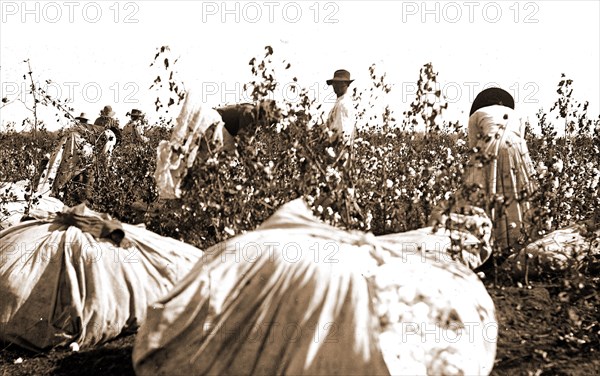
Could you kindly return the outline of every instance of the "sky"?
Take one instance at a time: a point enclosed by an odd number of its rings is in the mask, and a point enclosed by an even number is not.
[[[0,65],[1,97],[10,101],[0,109],[0,124],[21,120],[30,114],[21,100],[31,107],[31,97],[27,95],[28,84],[22,76],[29,71],[23,60],[29,59],[35,80],[52,95],[68,101],[75,116],[84,111],[93,120],[105,105],[111,105],[123,125],[127,120],[125,114],[133,108],[142,109],[152,121],[157,119],[153,104],[158,93],[149,89],[160,68],[150,66],[158,47],[165,45],[170,47],[171,64],[177,57],[176,77],[210,106],[249,101],[241,87],[252,79],[248,63],[251,58],[264,56],[265,46],[271,46],[279,87],[275,93],[276,99],[298,100],[289,89],[293,76],[327,112],[334,102],[333,90],[324,83],[338,69],[350,70],[354,81],[351,87],[367,92],[372,85],[368,68],[374,63],[377,76],[385,74],[385,82],[391,86],[391,93],[360,105],[377,108],[388,104],[399,118],[414,98],[420,67],[432,62],[440,89],[449,103],[445,119],[466,123],[471,102],[479,91],[490,86],[501,86],[515,96],[517,112],[535,122],[535,113],[541,108],[548,111],[558,96],[556,90],[562,73],[573,80],[574,98],[580,102],[590,101],[589,114],[596,119],[600,111],[600,1],[226,1],[0,1]],[[56,111],[42,108],[38,111],[50,130],[66,125],[64,118],[55,118]],[[289,61],[291,69],[282,69]]]

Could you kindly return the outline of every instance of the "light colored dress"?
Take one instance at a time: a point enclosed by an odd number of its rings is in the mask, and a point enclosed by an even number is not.
[[[524,137],[524,128],[513,109],[499,105],[493,105],[479,109],[470,116],[468,128],[469,147],[478,147],[478,152],[473,155],[466,176],[466,183],[469,187],[475,184],[481,187],[479,194],[484,193],[486,203],[474,202],[475,206],[483,206],[492,220],[494,227],[495,241],[503,248],[516,246],[520,237],[531,234],[533,227],[531,222],[532,210],[530,202],[524,196],[529,197],[537,189],[533,179],[534,169]]]
[[[215,110],[206,106],[196,93],[189,91],[186,97],[171,134],[171,140],[162,140],[157,147],[157,160],[154,175],[160,199],[173,199],[180,198],[183,192],[181,187],[182,181],[198,155],[205,160],[209,154],[207,139],[219,147],[225,147],[233,142],[225,128],[220,114]]]

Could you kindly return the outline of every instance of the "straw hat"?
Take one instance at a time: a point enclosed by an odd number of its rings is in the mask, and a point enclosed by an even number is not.
[[[334,72],[334,76],[333,78],[326,81],[328,85],[330,85],[334,82],[345,82],[350,83],[354,81],[350,78],[350,74],[347,70],[341,69]]]
[[[110,105],[106,105],[102,111],[101,112],[101,116],[113,117],[115,114],[115,113]]]
[[[88,123],[89,118],[88,118],[86,114],[82,112],[78,117],[75,117],[75,121],[76,120],[82,123]]]

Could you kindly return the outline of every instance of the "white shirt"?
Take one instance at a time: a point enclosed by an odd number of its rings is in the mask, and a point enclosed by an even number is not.
[[[346,94],[338,97],[334,106],[329,114],[326,125],[332,130],[338,132],[343,135],[343,139],[347,144],[353,142],[356,124],[356,120],[353,107],[350,96]]]

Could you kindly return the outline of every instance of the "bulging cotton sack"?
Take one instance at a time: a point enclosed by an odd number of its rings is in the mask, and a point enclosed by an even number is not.
[[[110,340],[123,332],[136,329],[143,320],[151,302],[166,294],[180,277],[185,276],[203,253],[198,249],[179,241],[157,235],[141,227],[120,223],[103,214],[92,211],[81,205],[56,214],[39,211],[32,213],[40,219],[22,222],[0,232],[0,340],[8,341],[33,350],[41,350],[76,342],[82,349]]]
[[[370,234],[343,231],[317,221],[302,200],[295,200],[283,206],[258,229],[211,247],[186,277],[149,309],[147,319],[138,332],[133,353],[134,370],[141,375],[193,374],[198,375],[304,374],[308,375],[455,374],[490,374],[495,356],[497,327],[495,322],[493,302],[475,274],[465,266],[454,261],[435,259],[415,253],[404,254],[398,243],[379,240]]]
[[[570,270],[575,270],[586,264],[585,260],[591,260],[595,257],[600,257],[600,228],[596,222],[590,221],[577,223],[561,229],[556,230],[531,243],[507,259],[504,269],[518,277],[523,277],[526,273],[527,277],[537,277],[541,275],[560,274]]]

